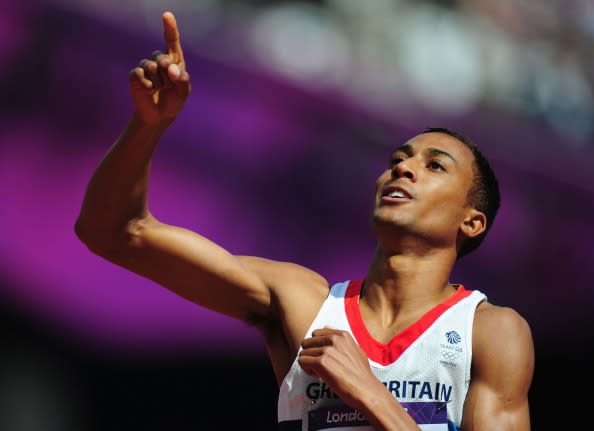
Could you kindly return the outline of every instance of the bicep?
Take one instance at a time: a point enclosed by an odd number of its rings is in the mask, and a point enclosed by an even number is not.
[[[148,218],[128,227],[127,238],[117,251],[106,258],[123,267],[155,282],[190,301],[209,309],[246,321],[251,314],[267,313],[270,302],[270,289],[259,274],[246,266],[240,257],[233,255],[223,248],[203,236],[186,229],[161,223],[153,218]],[[270,265],[281,264],[270,261]]]
[[[531,333],[527,323],[514,310],[496,307],[485,312],[475,325],[472,373],[471,382],[464,407],[463,424],[464,431],[492,431],[496,430],[515,431],[529,431],[530,427],[528,392],[531,384],[534,368],[534,351]]]

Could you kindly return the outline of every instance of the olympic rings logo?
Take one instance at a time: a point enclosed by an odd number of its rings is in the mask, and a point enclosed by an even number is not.
[[[450,361],[455,361],[459,358],[459,354],[455,352],[448,351],[442,350],[441,353],[442,357],[447,360]]]

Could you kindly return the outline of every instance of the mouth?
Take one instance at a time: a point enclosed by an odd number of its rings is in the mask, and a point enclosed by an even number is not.
[[[397,186],[391,186],[384,189],[381,195],[381,202],[402,202],[411,200],[412,198],[411,194],[405,189],[401,187]]]

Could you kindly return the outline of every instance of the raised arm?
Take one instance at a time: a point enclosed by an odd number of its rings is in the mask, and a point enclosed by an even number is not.
[[[484,304],[476,312],[473,339],[473,365],[470,388],[465,402],[462,426],[465,431],[530,431],[530,422],[528,392],[532,380],[534,369],[534,347],[530,329],[526,321],[512,309]]]
[[[147,206],[147,189],[151,156],[162,135],[182,109],[191,89],[175,17],[169,11],[163,14],[164,37],[168,52],[155,52],[130,72],[129,81],[135,111],[126,129],[107,153],[90,180],[75,229],[78,236],[90,250],[108,260],[156,282],[198,304],[218,312],[247,321],[270,313],[271,285],[282,283],[282,277],[307,278],[312,274],[302,267],[261,259],[234,256],[206,238],[188,230],[162,223],[152,216]]]
[[[152,58],[143,60],[129,73],[129,83],[135,110],[125,130],[108,152],[96,170],[88,186],[79,217],[76,224],[76,233],[94,251],[102,253],[113,251],[114,245],[118,245],[131,223],[151,219],[147,206],[147,189],[151,156],[165,130],[174,120],[183,107],[187,98],[191,91],[189,76],[186,71],[177,26],[172,13],[164,13],[163,17],[164,33],[169,52],[167,55],[158,51],[152,54]]]

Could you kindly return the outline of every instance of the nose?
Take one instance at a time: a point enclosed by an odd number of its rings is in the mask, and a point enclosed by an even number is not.
[[[397,178],[408,178],[412,182],[416,182],[417,178],[415,171],[413,168],[413,163],[410,157],[405,160],[403,160],[393,166],[392,171],[392,177]]]

